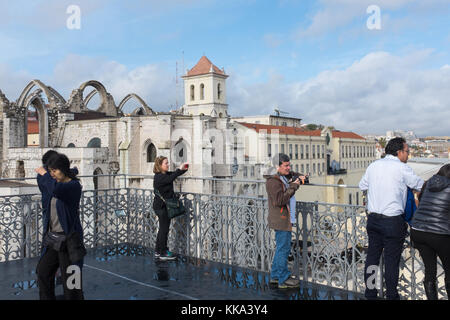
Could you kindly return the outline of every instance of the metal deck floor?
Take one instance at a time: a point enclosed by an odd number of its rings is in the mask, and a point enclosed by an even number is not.
[[[299,289],[279,289],[275,286],[269,285],[269,274],[248,269],[179,255],[176,261],[162,262],[154,259],[152,250],[147,248],[124,245],[89,250],[84,262],[83,273],[83,288],[85,299],[90,300],[269,300],[364,300],[363,295],[326,286],[313,284],[302,281]],[[29,258],[0,263],[0,300],[39,300],[35,269],[39,258]],[[55,293],[61,297],[62,293],[62,285],[58,285]]]

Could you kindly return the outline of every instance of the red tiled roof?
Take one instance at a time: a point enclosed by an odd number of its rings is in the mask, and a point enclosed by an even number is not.
[[[259,133],[262,130],[266,130],[268,134],[269,133],[273,130],[278,130],[279,135],[280,134],[295,135],[314,136],[320,136],[321,134],[321,130],[315,130],[309,131],[302,128],[295,127],[279,126],[270,125],[262,124],[247,123],[243,122],[239,122],[240,124],[245,126],[248,128],[253,129]]]
[[[338,138],[343,138],[356,139],[360,139],[365,140],[365,138],[355,133],[351,132],[344,132],[336,130],[333,130],[332,133],[333,137]]]
[[[39,125],[38,121],[34,121],[30,120],[28,122],[28,134],[39,134]]]
[[[272,130],[278,130],[280,134],[293,135],[316,136],[321,136],[321,129],[315,130],[306,130],[302,128],[282,126],[278,126],[262,124],[247,123],[243,122],[237,122],[245,126],[248,128],[253,129],[258,133],[262,130],[266,130],[269,134]],[[335,138],[365,139],[357,134],[352,132],[344,132],[336,130],[332,130],[332,136]]]
[[[210,73],[211,66],[211,64],[213,68],[213,72],[218,74],[225,75],[225,73],[212,63],[206,56],[202,56],[196,65],[191,69],[187,72],[187,76],[192,76],[206,74]]]

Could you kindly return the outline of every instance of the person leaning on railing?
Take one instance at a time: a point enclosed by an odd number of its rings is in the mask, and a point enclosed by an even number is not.
[[[423,185],[421,193],[419,197],[419,205],[411,221],[411,238],[413,246],[418,249],[424,263],[425,271],[424,288],[428,300],[438,300],[437,285],[437,257],[438,255],[444,267],[445,277],[445,285],[448,298],[450,298],[450,164],[446,164]]]
[[[291,249],[292,225],[296,222],[295,211],[296,213],[295,204],[296,206],[295,193],[301,184],[300,180],[305,180],[306,177],[302,174],[291,172],[290,167],[290,158],[285,154],[276,154],[273,160],[273,164],[276,168],[276,172],[271,174],[267,174],[263,177],[266,178],[266,188],[268,196],[268,206],[269,210],[268,217],[268,226],[275,231],[276,248],[271,268],[270,281],[271,284],[277,284],[279,288],[290,288],[299,286],[299,280],[293,277],[288,269],[288,257]],[[294,177],[293,181],[290,177]]]
[[[403,217],[407,196],[407,188],[418,191],[422,188],[424,181],[414,173],[407,163],[409,152],[409,147],[403,138],[398,137],[390,140],[385,148],[386,156],[370,164],[358,185],[363,192],[367,190],[368,208],[369,214],[367,220],[368,248],[364,271],[364,278],[366,286],[365,297],[369,300],[376,299],[378,293],[375,283],[375,277],[379,264],[381,255],[384,250],[386,293],[387,300],[400,300],[397,287],[399,279],[399,265],[404,243],[407,233],[407,225]]]
[[[162,260],[173,260],[176,258],[167,246],[168,237],[171,219],[168,216],[166,205],[160,197],[161,195],[163,199],[171,199],[175,196],[173,182],[177,177],[188,171],[188,164],[184,163],[174,172],[169,171],[169,163],[167,157],[160,156],[155,159],[153,171],[155,173],[153,183],[153,189],[161,194],[159,195],[155,194],[153,205],[153,208],[159,219],[159,228],[156,241],[155,254],[155,258]]]

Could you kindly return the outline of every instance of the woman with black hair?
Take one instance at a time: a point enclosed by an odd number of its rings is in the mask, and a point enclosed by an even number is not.
[[[60,267],[65,299],[78,300],[83,299],[81,271],[85,250],[83,244],[83,234],[79,214],[79,208],[82,187],[74,172],[70,170],[70,162],[66,155],[57,154],[48,161],[48,172],[43,166],[35,170],[38,174],[38,183],[52,198],[50,206],[50,218],[46,227],[47,232],[44,236],[43,244],[44,248],[42,256],[38,264],[37,270],[40,300],[55,299],[55,274]]]
[[[433,176],[423,185],[420,197],[420,203],[411,221],[411,237],[414,247],[418,249],[425,266],[425,273],[424,286],[426,295],[428,300],[438,300],[437,287],[437,257],[438,255],[444,267],[445,277],[445,285],[448,297],[450,297],[450,164],[446,164]]]

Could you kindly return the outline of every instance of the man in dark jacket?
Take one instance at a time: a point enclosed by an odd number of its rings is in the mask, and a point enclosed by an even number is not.
[[[424,184],[420,197],[420,204],[413,217],[411,223],[411,237],[414,247],[418,249],[425,265],[425,273],[424,286],[426,295],[428,300],[438,300],[437,287],[437,257],[438,255],[444,267],[445,277],[445,283],[447,294],[450,297],[450,163],[441,168],[437,174],[433,176]]]
[[[284,154],[279,154],[274,157],[274,165],[277,170],[275,174],[266,176],[266,188],[268,196],[268,205],[269,209],[268,218],[268,224],[270,228],[275,230],[276,249],[271,269],[270,283],[277,284],[279,288],[299,287],[299,280],[293,277],[288,269],[288,258],[291,247],[291,242],[292,222],[295,221],[295,193],[300,184],[300,179],[305,177],[295,172],[294,176],[301,176],[294,181],[287,180],[286,176],[292,174],[290,170],[290,160],[288,156]]]

